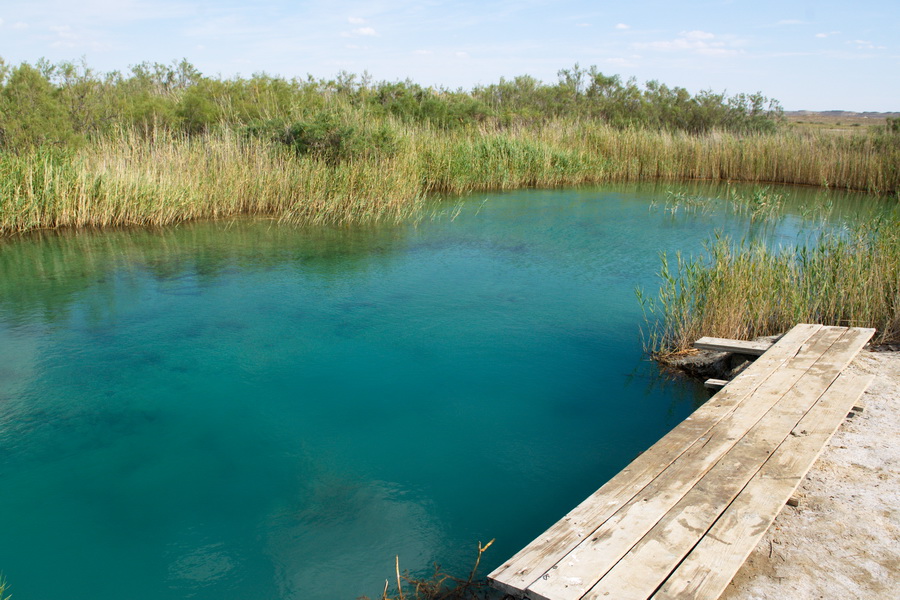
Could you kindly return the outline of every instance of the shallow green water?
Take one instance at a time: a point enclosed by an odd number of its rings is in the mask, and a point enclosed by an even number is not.
[[[690,213],[662,209],[666,185],[480,195],[466,200],[455,220],[446,214],[418,225],[352,229],[292,229],[261,221],[195,224],[157,232],[136,231],[31,237],[0,244],[0,565],[16,600],[209,598],[214,599],[335,599],[379,594],[398,554],[403,568],[425,573],[435,560],[458,574],[470,568],[478,541],[497,540],[482,562],[486,573],[551,524],[693,410],[706,396],[698,384],[663,379],[641,353],[636,285],[653,291],[660,250],[697,251],[713,230],[787,243],[812,230],[799,216],[816,191],[790,190],[795,199],[786,218],[762,224],[720,208]],[[858,199],[835,196],[836,213],[852,219]]]

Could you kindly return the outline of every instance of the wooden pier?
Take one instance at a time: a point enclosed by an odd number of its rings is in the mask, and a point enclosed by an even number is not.
[[[619,600],[717,599],[791,496],[829,439],[867,387],[871,379],[842,372],[875,332],[870,329],[798,324],[773,345],[737,343],[736,351],[759,354],[759,358],[684,421],[544,533],[489,575],[491,586],[519,598],[554,600],[600,599]],[[734,341],[705,338],[704,343],[719,349]]]

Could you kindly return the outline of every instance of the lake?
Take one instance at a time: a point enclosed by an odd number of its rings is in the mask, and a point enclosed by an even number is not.
[[[401,568],[427,575],[435,561],[459,576],[467,574],[481,543],[497,538],[481,563],[485,574],[546,529],[708,398],[700,383],[665,377],[643,354],[636,287],[655,294],[660,251],[698,253],[713,231],[779,245],[809,236],[822,225],[810,219],[810,207],[829,204],[831,223],[865,217],[873,198],[800,188],[776,188],[788,198],[779,218],[760,221],[713,202],[701,211],[665,207],[668,191],[716,197],[726,186],[647,184],[483,194],[442,202],[418,224],[306,229],[254,218],[190,224],[164,229],[29,235],[0,242],[0,532],[0,567],[15,599],[336,599],[379,595],[398,555]]]

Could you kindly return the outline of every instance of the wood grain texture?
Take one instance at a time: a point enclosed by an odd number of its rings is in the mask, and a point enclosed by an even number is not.
[[[790,499],[828,441],[843,421],[847,412],[870,384],[873,378],[842,374],[800,422],[792,433],[778,448],[723,515],[697,545],[652,598],[656,600],[694,599],[699,600],[715,600],[720,596],[769,527],[786,502]]]

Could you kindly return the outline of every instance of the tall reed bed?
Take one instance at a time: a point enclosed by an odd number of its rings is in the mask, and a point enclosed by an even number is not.
[[[468,132],[446,135],[441,137],[417,136],[415,149],[417,166],[424,192],[460,194],[478,190],[509,189],[528,187],[553,187],[601,182],[610,180],[606,157],[591,154],[582,148],[549,143],[533,132],[516,133],[508,132]]]
[[[865,135],[843,136],[820,133],[806,134],[787,131],[771,134],[761,133],[740,135],[720,132],[698,135],[642,129],[617,130],[594,123],[579,124],[559,123],[545,133],[551,144],[578,147],[590,155],[607,157],[610,169],[609,176],[615,180],[668,179],[701,179],[812,185],[878,193],[891,193],[900,189],[900,140],[885,140]]]
[[[378,123],[363,121],[363,114],[344,117],[359,131],[386,131],[391,139],[390,151],[359,149],[338,161],[299,152],[275,140],[225,128],[199,135],[125,131],[97,139],[76,150],[40,147],[19,153],[0,153],[0,235],[46,228],[122,225],[165,225],[185,220],[245,214],[268,215],[293,222],[342,224],[354,222],[397,221],[419,216],[425,195],[436,193],[458,194],[481,190],[566,186],[614,181],[700,179],[810,184],[881,193],[900,191],[900,144],[880,143],[873,138],[785,133],[740,135],[715,132],[701,136],[639,129],[616,129],[591,121],[566,120],[528,126],[443,129],[388,118]]]
[[[414,174],[402,170],[410,165],[400,162],[363,161],[332,166],[311,158],[296,156],[261,140],[241,139],[229,131],[200,137],[166,136],[147,138],[130,133],[102,140],[77,152],[45,150],[23,155],[0,155],[0,231],[6,233],[67,226],[164,225],[186,220],[243,214],[274,215],[284,219],[318,223],[340,223],[362,220],[401,220],[415,212],[421,200]]]
[[[846,326],[873,327],[877,329],[876,340],[883,342],[900,341],[900,217],[895,216],[860,226],[848,233],[822,233],[813,244],[772,250],[761,243],[735,245],[731,239],[717,237],[707,244],[704,256],[687,258],[678,254],[672,263],[663,255],[660,275],[662,282],[657,299],[641,297],[648,319],[648,346],[659,358],[688,348],[701,336],[746,339],[781,333],[801,322]]]

